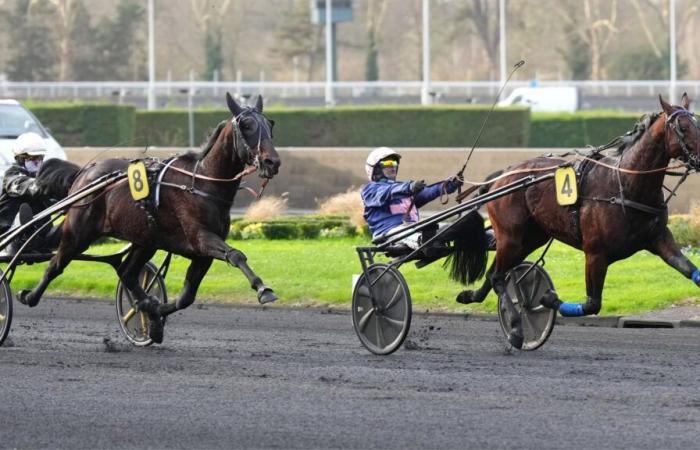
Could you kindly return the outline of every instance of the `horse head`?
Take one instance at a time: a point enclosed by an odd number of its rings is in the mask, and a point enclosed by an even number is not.
[[[233,115],[232,123],[235,135],[234,140],[234,149],[238,157],[250,165],[254,165],[259,168],[259,175],[264,178],[271,178],[278,173],[280,165],[280,158],[274,146],[272,130],[275,122],[270,120],[263,114],[263,102],[262,97],[258,95],[255,107],[241,107],[231,95],[227,92],[226,97],[229,109]]]
[[[680,106],[673,106],[665,101],[659,96],[661,106],[665,115],[665,146],[670,157],[681,160],[689,167],[696,170],[700,170],[700,127],[698,123],[697,118],[689,109],[690,99],[685,92],[682,97]]]

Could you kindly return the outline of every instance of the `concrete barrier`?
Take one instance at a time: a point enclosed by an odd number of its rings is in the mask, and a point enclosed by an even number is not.
[[[280,173],[270,183],[266,191],[266,195],[288,195],[290,208],[315,209],[320,201],[353,188],[359,188],[367,182],[364,166],[364,162],[371,148],[308,148],[280,147],[279,151],[282,162]],[[436,182],[455,174],[465,163],[469,148],[396,148],[403,158],[398,177],[403,180],[424,179],[428,182]],[[569,149],[535,148],[482,148],[474,151],[465,174],[469,181],[481,181],[490,173],[526,159],[548,153],[564,152]],[[65,148],[70,160],[81,165],[93,160],[114,157],[137,158],[146,155],[161,158],[187,151],[181,148],[150,148],[145,154],[142,148],[120,148],[108,149],[88,148]],[[694,175],[689,177],[670,204],[671,213],[687,213],[693,201],[699,198],[694,193],[700,189],[700,176]],[[251,202],[251,196],[242,192],[236,199],[236,207],[245,207]],[[257,189],[261,179],[250,175],[245,180],[248,185]],[[438,201],[430,204],[430,209],[442,209]],[[677,178],[670,178],[666,186],[674,185]]]

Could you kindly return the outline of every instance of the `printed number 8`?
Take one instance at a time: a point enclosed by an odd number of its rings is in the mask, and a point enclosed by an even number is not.
[[[136,169],[133,173],[133,186],[135,191],[139,192],[143,190],[143,182],[141,176],[141,172],[137,170]]]

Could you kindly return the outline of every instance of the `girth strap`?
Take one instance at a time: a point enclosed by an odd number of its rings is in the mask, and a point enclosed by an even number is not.
[[[624,207],[628,207],[653,215],[660,215],[666,212],[666,205],[660,208],[650,206],[625,198],[621,198],[613,196],[609,198],[591,197],[586,197],[582,196],[581,199],[601,202],[608,203],[615,205],[620,205]]]
[[[195,195],[198,195],[217,202],[223,205],[228,205],[230,202],[226,200],[219,197],[196,188],[189,187],[185,185],[180,185],[172,183],[160,181],[159,185],[176,188],[185,191],[189,192]]]

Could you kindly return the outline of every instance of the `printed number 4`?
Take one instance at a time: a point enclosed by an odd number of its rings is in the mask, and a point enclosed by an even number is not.
[[[573,190],[571,186],[570,176],[567,173],[562,184],[561,193],[562,194],[568,197],[572,195],[573,194]]]

